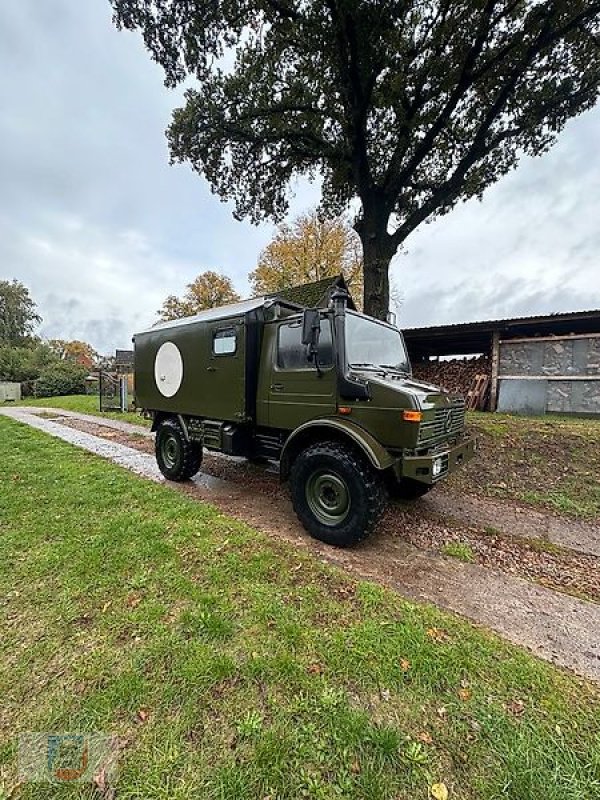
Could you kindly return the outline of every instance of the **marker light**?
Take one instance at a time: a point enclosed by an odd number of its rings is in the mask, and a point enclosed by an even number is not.
[[[337,408],[340,415],[350,415],[352,412],[352,408],[348,406],[341,406]]]
[[[421,422],[423,415],[421,411],[404,410],[402,416],[404,421],[413,422]]]

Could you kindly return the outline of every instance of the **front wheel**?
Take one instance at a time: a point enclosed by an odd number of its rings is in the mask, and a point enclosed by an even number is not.
[[[348,446],[335,442],[325,442],[312,445],[298,455],[293,463],[290,477],[293,506],[301,522],[311,536],[328,544],[344,547],[358,543],[370,533],[385,508],[387,498],[383,482],[379,474],[358,454]]]
[[[200,467],[202,459],[202,449],[200,445],[189,441],[186,437],[179,421],[173,418],[169,418],[160,423],[156,434],[155,445],[156,459],[160,470],[167,479],[178,482],[187,480],[197,473]]]

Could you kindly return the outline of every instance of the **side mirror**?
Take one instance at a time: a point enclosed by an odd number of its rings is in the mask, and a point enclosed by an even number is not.
[[[396,326],[397,322],[396,315],[394,312],[389,311],[386,316],[386,320],[388,324],[395,326]]]
[[[316,309],[306,309],[303,315],[302,344],[309,346],[312,351],[318,344],[320,329],[320,312]]]

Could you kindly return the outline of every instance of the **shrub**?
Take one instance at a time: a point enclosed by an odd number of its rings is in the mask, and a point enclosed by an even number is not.
[[[36,383],[36,396],[41,397],[46,397],[75,394],[83,394],[85,391],[85,379],[88,373],[85,367],[69,362],[63,361],[46,367],[41,370],[39,378]]]
[[[47,345],[40,343],[35,346],[25,347],[0,346],[0,380],[20,382],[24,382],[36,380],[44,368],[60,362],[58,358]]]

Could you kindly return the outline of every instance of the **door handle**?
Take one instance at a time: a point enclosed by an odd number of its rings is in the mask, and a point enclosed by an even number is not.
[[[211,372],[215,372],[216,371],[216,367],[212,366],[208,366],[207,369],[207,371]]]
[[[278,383],[270,385],[271,390],[275,392],[280,392],[284,390],[284,385],[279,383]]]

